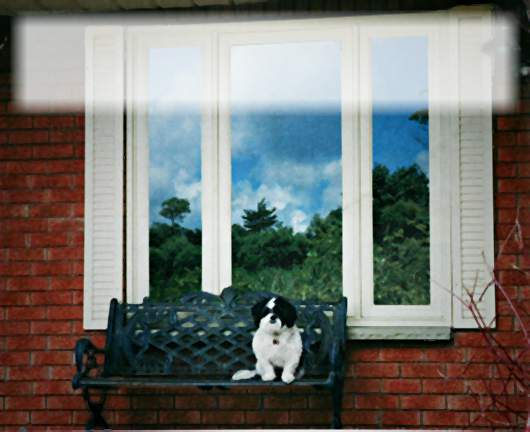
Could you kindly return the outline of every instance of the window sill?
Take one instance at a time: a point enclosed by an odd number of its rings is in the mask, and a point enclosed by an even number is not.
[[[438,327],[434,326],[430,327],[420,326],[416,327],[412,326],[394,326],[384,327],[380,326],[354,327],[351,326],[347,328],[347,336],[348,340],[451,340],[451,327]]]

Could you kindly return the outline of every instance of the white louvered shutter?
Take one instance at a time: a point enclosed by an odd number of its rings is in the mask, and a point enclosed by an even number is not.
[[[86,118],[85,135],[85,248],[84,271],[84,328],[89,329],[106,329],[109,304],[112,298],[122,299],[123,261],[123,132],[124,78],[123,29],[111,26],[87,28],[85,36],[85,114]]]
[[[491,57],[488,53],[486,47],[491,38],[491,15],[482,13],[460,15],[454,20],[458,43],[458,90],[459,100],[458,141],[459,147],[455,152],[455,163],[458,168],[455,173],[453,187],[453,288],[456,294],[468,301],[469,295],[465,292],[474,290],[477,301],[490,279],[488,266],[493,266],[494,260],[493,191],[492,152],[492,72]],[[459,328],[476,328],[476,322],[466,307],[455,297],[453,301],[453,326]],[[495,290],[491,286],[478,304],[487,324],[491,322],[495,315]]]

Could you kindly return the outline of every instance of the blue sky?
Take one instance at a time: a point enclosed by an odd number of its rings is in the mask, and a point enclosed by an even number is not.
[[[340,69],[341,47],[337,42],[321,42],[238,46],[232,49],[231,67],[232,197],[232,222],[241,223],[243,209],[256,208],[257,202],[264,197],[276,209],[280,220],[297,231],[304,231],[315,213],[325,215],[341,203],[341,181]],[[201,138],[199,109],[201,60],[199,51],[192,48],[153,49],[151,53],[149,137],[150,143],[150,222],[164,220],[157,215],[162,201],[172,196],[189,199],[192,211],[183,224],[189,227],[200,227],[200,148]],[[373,121],[373,162],[387,165],[391,170],[416,163],[428,172],[428,130],[407,118],[416,110],[427,106],[427,77],[426,40],[419,38],[394,39],[377,39],[372,42],[373,98],[375,103]]]

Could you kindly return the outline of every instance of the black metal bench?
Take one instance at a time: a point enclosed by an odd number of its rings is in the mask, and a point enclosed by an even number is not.
[[[263,382],[259,378],[239,381],[231,380],[232,373],[240,369],[253,369],[255,364],[251,343],[255,327],[250,311],[253,304],[271,293],[239,293],[232,288],[226,288],[220,296],[204,293],[195,293],[183,296],[177,303],[164,303],[154,302],[146,298],[142,304],[118,303],[116,299],[111,300],[105,349],[98,349],[86,338],[78,340],[75,350],[77,372],[72,381],[74,389],[81,388],[93,417],[85,427],[108,426],[102,415],[107,389],[123,386],[132,387],[152,387],[195,386],[205,389],[216,387],[223,388],[238,386],[286,386],[282,381]],[[304,349],[303,358],[304,376],[288,385],[295,386],[313,386],[326,389],[332,393],[333,409],[333,428],[341,428],[341,406],[343,386],[343,357],[345,342],[346,298],[339,302],[331,303],[316,301],[292,301],[298,312],[297,326],[301,329]],[[95,394],[91,389],[98,389]]]

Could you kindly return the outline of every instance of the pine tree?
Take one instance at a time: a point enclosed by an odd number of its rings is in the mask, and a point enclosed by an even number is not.
[[[243,210],[244,214],[242,218],[244,221],[244,226],[248,231],[253,232],[258,232],[269,229],[277,223],[276,208],[274,207],[269,209],[264,197],[258,202],[256,210]]]

